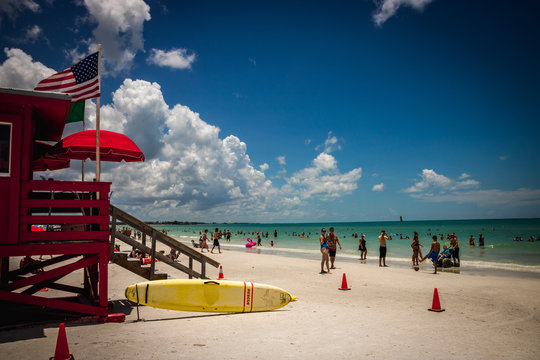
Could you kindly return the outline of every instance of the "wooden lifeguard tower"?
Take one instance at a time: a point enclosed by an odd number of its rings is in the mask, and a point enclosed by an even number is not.
[[[52,180],[33,180],[36,141],[60,141],[72,98],[68,95],[9,89],[0,89],[0,256],[1,260],[0,295],[1,300],[106,317],[107,313],[107,271],[109,259],[109,182],[56,181]],[[59,290],[77,295],[76,300],[35,296],[44,287]],[[61,278],[77,270],[83,270],[83,287],[61,284]],[[10,268],[10,257],[45,256],[46,260],[36,263],[27,261],[14,269]]]
[[[70,108],[71,96],[63,94],[0,88],[0,301],[39,306],[43,309],[58,309],[96,317],[106,322],[108,314],[108,266],[110,260],[131,271],[150,280],[166,278],[168,274],[156,273],[154,263],[156,259],[185,273],[190,277],[206,278],[206,265],[219,266],[218,262],[158,231],[152,227],[111,205],[109,199],[111,182],[58,181],[51,179],[33,180],[33,171],[69,167],[69,162],[60,165],[40,157],[39,150],[48,145],[38,141],[59,142],[61,138]],[[113,251],[116,239],[151,255],[151,264],[145,269],[138,260],[126,258],[127,254]],[[189,260],[187,267],[155,251],[157,242],[175,249]],[[118,220],[142,232],[142,243],[115,230]],[[62,283],[63,278],[76,272],[82,273],[82,287]],[[50,297],[39,292],[44,288],[54,289],[70,295],[69,297]],[[201,262],[200,272],[193,268],[193,261]],[[151,248],[146,245],[146,236],[151,238]],[[44,261],[36,261],[32,256],[44,257]]]

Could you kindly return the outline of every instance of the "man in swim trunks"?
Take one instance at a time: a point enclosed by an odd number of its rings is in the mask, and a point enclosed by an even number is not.
[[[335,269],[334,262],[337,248],[336,247],[336,242],[340,249],[341,251],[342,247],[339,240],[337,236],[334,232],[334,228],[330,226],[329,230],[330,232],[327,237],[328,251],[329,253],[331,266],[330,269]]]
[[[478,237],[479,243],[479,247],[484,247],[484,236],[481,234],[479,234],[479,239]]]
[[[386,230],[381,230],[381,233],[378,238],[380,243],[380,247],[379,266],[382,267],[388,267],[386,264],[386,252],[387,254],[386,241],[390,239],[389,238],[385,231]],[[382,266],[381,264],[381,259],[383,264]]]
[[[319,239],[320,240],[321,252],[322,256],[321,265],[321,272],[319,273],[323,274],[327,273],[331,274],[329,263],[328,246],[326,238],[326,229],[322,228],[324,229],[321,229],[321,235]],[[324,263],[326,263],[326,265],[328,272],[324,271]]]
[[[214,249],[217,245],[219,253],[221,253],[220,245],[219,240],[220,236],[221,236],[218,228],[215,228],[215,230],[213,238],[213,247],[210,252],[211,252],[212,254]]]
[[[440,249],[440,244],[437,240],[437,236],[432,236],[433,242],[431,246],[430,251],[421,261],[422,263],[426,258],[430,258],[433,264],[435,271],[434,269],[434,274],[437,274],[437,263],[439,255]]]
[[[459,251],[459,245],[457,235],[456,237],[455,233],[452,233],[450,239],[450,247],[452,256],[454,263],[454,265],[460,264]],[[456,261],[457,258],[457,263]]]

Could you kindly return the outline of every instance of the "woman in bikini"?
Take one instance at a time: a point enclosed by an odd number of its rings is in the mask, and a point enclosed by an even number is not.
[[[326,229],[323,228],[321,231],[321,235],[319,239],[320,241],[321,251],[322,255],[321,266],[321,270],[320,274],[331,273],[329,265],[329,259],[328,246],[326,238]],[[326,263],[326,266],[328,271],[324,271],[324,263]]]

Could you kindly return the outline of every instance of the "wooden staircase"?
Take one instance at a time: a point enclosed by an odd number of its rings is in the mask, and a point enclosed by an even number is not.
[[[110,204],[109,211],[111,217],[110,236],[110,257],[111,261],[149,280],[167,279],[168,275],[164,273],[155,270],[156,259],[159,260],[159,264],[166,264],[188,275],[189,279],[194,278],[209,279],[206,275],[206,265],[209,264],[217,268],[221,264],[215,260],[161,232],[149,225],[118,208]],[[145,253],[150,255],[150,265],[142,265],[141,260],[129,258],[127,253],[114,251],[116,240],[119,240]],[[175,249],[184,262],[187,256],[187,266],[180,262],[172,259],[156,251],[157,241],[169,248]],[[116,231],[116,226],[119,222],[133,228],[142,233],[142,242]],[[193,262],[200,262],[200,272],[193,268]],[[150,248],[146,243],[147,235],[151,240]]]
[[[132,272],[135,273],[148,280],[159,280],[168,278],[168,274],[158,271],[154,271],[153,279],[151,279],[151,265],[142,265],[141,260],[134,258],[129,258],[128,256],[129,254],[125,252],[119,252],[115,251],[111,261]]]

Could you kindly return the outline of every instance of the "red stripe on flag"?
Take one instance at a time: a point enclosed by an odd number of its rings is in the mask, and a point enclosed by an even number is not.
[[[73,74],[70,67],[61,72],[54,74],[40,81],[40,83],[43,82],[50,81],[54,81],[70,75],[73,76]]]
[[[68,81],[62,82],[57,82],[53,84],[43,84],[38,86],[33,90],[44,91],[49,91],[58,90],[62,92],[63,92],[73,86],[77,85],[74,79],[69,79]],[[60,90],[65,90],[63,91]]]
[[[75,102],[82,100],[90,99],[91,98],[100,96],[99,87],[97,86],[93,88],[80,94],[74,95],[76,94],[71,94],[72,96],[72,101]]]
[[[69,83],[76,84],[75,79],[73,75],[69,76],[66,76],[61,78],[53,79],[46,79],[41,81],[35,88],[36,89],[53,86],[59,86],[63,84]]]

